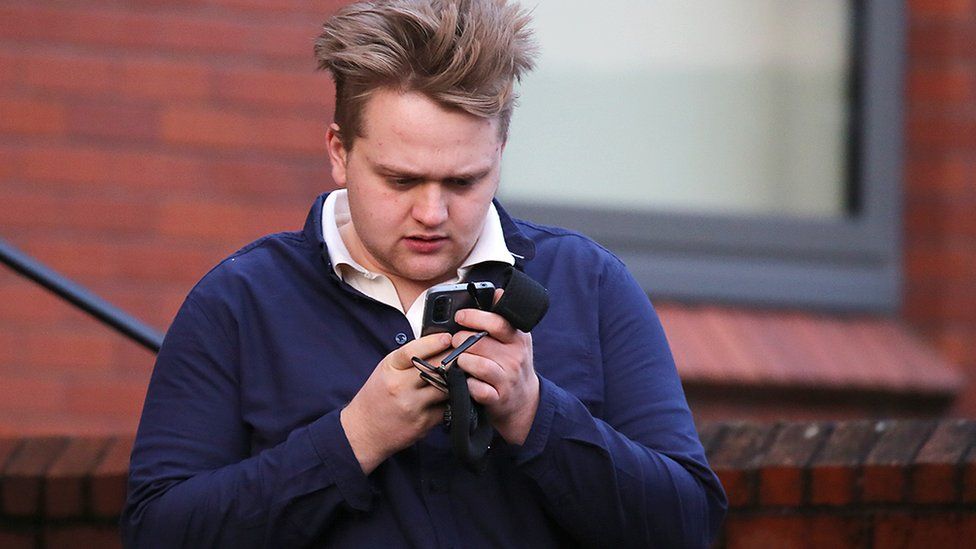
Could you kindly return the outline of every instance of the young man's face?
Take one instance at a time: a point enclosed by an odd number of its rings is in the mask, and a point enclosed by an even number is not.
[[[458,111],[446,109],[419,93],[377,90],[367,102],[363,114],[363,136],[357,137],[351,151],[345,148],[332,128],[329,132],[329,151],[335,183],[347,189],[353,230],[343,233],[351,252],[367,269],[389,275],[394,283],[403,282],[427,286],[450,279],[474,245],[481,231],[489,206],[498,186],[503,141],[499,136],[497,120],[481,118]]]

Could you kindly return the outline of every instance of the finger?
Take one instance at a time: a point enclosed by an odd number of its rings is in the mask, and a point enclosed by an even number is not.
[[[456,364],[471,376],[492,386],[496,387],[503,383],[505,378],[505,372],[501,366],[496,362],[487,358],[475,355],[467,354],[459,356]]]
[[[448,349],[451,345],[451,338],[449,334],[441,333],[426,336],[410,341],[391,353],[390,356],[393,359],[389,362],[393,368],[400,370],[410,369],[413,368],[412,357],[416,356],[422,358],[427,359]]]
[[[410,400],[415,403],[411,407],[421,410],[431,405],[439,403],[447,400],[448,396],[447,392],[442,391],[417,375],[409,382],[414,385],[411,391]]]
[[[495,357],[499,353],[504,352],[504,348],[505,344],[493,338],[490,335],[482,339],[467,349],[464,354],[471,354],[491,358]],[[452,339],[452,344],[454,348],[459,347],[469,337],[478,332],[457,332]]]
[[[504,289],[498,288],[496,288],[493,297],[493,305],[497,304],[498,302],[501,298],[504,293]]]
[[[470,395],[473,400],[478,403],[486,406],[490,406],[499,401],[500,396],[496,389],[491,385],[473,377],[469,377],[467,382]]]
[[[503,342],[508,342],[514,339],[516,332],[515,328],[506,320],[501,316],[495,313],[473,309],[462,309],[456,313],[455,318],[457,322],[465,327],[474,331],[487,331],[491,337]]]
[[[425,425],[428,430],[444,422],[446,406],[444,402],[439,402],[430,405],[425,411]]]

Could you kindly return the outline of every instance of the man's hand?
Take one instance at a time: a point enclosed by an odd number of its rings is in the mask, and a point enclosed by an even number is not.
[[[485,406],[494,427],[507,442],[521,445],[528,436],[539,403],[539,380],[534,371],[531,335],[516,329],[500,315],[475,309],[464,309],[457,312],[455,319],[459,324],[476,331],[487,331],[490,337],[482,339],[458,358],[457,365],[469,374],[468,387],[473,400]],[[454,335],[452,345],[457,348],[473,332],[461,331]],[[495,301],[502,295],[503,290],[496,290]]]
[[[435,334],[411,341],[387,355],[376,367],[366,382],[349,404],[340,412],[340,422],[354,453],[364,472],[368,474],[390,456],[425,436],[428,431],[442,421],[446,395],[420,379],[410,360],[414,355],[428,360],[449,348],[452,339],[446,334]]]

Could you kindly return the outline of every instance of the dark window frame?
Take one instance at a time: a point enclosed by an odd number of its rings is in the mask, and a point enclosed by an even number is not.
[[[847,217],[807,218],[782,215],[719,215],[706,213],[644,212],[578,207],[550,206],[517,201],[505,204],[515,215],[551,224],[572,227],[596,239],[621,257],[651,297],[689,301],[727,302],[846,311],[895,312],[901,306],[901,184],[903,125],[904,6],[885,0],[851,0],[855,26],[852,62],[851,144],[848,180],[856,180],[855,192],[849,193]]]

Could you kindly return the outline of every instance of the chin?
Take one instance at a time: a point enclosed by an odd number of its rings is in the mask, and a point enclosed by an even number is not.
[[[457,268],[441,262],[439,265],[417,265],[409,266],[401,271],[401,276],[410,280],[435,284],[447,279],[455,277]]]

